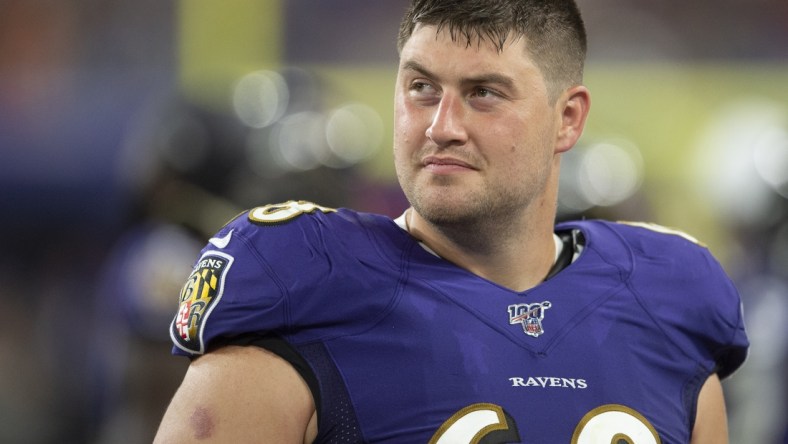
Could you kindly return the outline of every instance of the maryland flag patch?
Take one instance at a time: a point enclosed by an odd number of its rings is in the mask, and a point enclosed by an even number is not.
[[[170,335],[175,345],[185,351],[195,354],[201,354],[205,352],[205,345],[203,339],[203,332],[207,319],[222,297],[224,279],[233,261],[233,257],[224,253],[216,251],[208,251],[200,259],[182,289],[180,294],[178,311],[171,324]]]

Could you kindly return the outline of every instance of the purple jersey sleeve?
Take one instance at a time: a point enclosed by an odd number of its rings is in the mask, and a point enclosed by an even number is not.
[[[196,355],[205,353],[216,338],[238,335],[252,331],[263,331],[279,328],[285,323],[284,296],[284,284],[280,281],[266,261],[249,245],[249,224],[241,216],[220,231],[203,250],[180,294],[178,311],[170,326],[170,335],[174,345],[173,352],[177,354]]]
[[[714,363],[710,371],[716,371],[722,379],[734,372],[745,361],[748,344],[743,322],[740,298],[735,287],[718,262],[707,249],[688,236],[653,225],[634,226],[621,224],[618,231],[630,246],[635,258],[632,279],[633,290],[637,297],[668,337],[690,357],[701,357],[704,362]]]
[[[363,221],[357,213],[326,208],[303,202],[290,202],[276,206],[260,207],[242,215],[219,231],[204,249],[180,295],[178,313],[171,323],[170,332],[176,354],[195,355],[205,353],[215,341],[247,334],[274,335],[282,337],[296,344],[349,334],[366,327],[366,320],[372,323],[386,312],[388,301],[385,297],[359,304],[359,300],[372,293],[393,295],[396,289],[392,285],[373,281],[369,276],[390,275],[384,272],[374,272],[394,265],[381,259],[378,250],[367,240]],[[351,320],[353,327],[341,328]]]

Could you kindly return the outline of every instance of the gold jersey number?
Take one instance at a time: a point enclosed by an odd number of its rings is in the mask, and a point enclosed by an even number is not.
[[[591,410],[580,420],[572,436],[571,444],[607,444],[623,442],[629,444],[662,444],[658,434],[648,420],[636,411],[626,406],[615,404],[607,404]],[[510,416],[506,414],[500,406],[486,403],[481,403],[469,406],[459,411],[444,423],[429,442],[429,444],[476,444],[482,441],[500,443],[517,442],[521,439],[516,426]],[[493,433],[498,434],[499,439],[491,439]]]

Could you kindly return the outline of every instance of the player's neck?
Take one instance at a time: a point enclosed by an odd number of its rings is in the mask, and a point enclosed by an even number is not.
[[[508,233],[502,233],[500,224],[494,229],[482,229],[471,227],[461,230],[436,226],[423,219],[411,208],[406,212],[405,219],[407,228],[411,235],[420,241],[436,254],[446,260],[479,276],[515,291],[523,291],[531,288],[542,282],[552,266],[555,258],[555,243],[553,239],[553,219],[545,219],[539,223],[523,223],[518,227],[509,224]]]

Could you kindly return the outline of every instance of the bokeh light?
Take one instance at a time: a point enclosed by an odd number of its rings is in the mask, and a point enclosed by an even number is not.
[[[377,152],[383,141],[383,123],[381,117],[372,107],[359,103],[351,103],[340,107],[330,112],[326,125],[326,137],[331,156],[324,158],[323,163],[327,166],[334,166],[338,167],[349,166],[367,159]]]
[[[788,180],[788,106],[764,98],[744,97],[729,102],[713,112],[707,124],[700,132],[694,164],[698,174],[699,186],[708,201],[725,220],[740,224],[762,224],[780,216],[779,207],[774,204],[779,193],[785,193],[785,185]]]
[[[640,189],[644,179],[644,170],[643,159],[637,147],[630,141],[620,138],[590,144],[577,146],[563,157],[559,191],[559,206],[562,212],[579,213],[594,207],[607,207],[619,204],[631,197]]]
[[[233,93],[233,102],[234,110],[239,119],[247,125],[254,128],[262,128],[270,125],[282,117],[288,106],[290,94],[288,86],[283,77],[277,72],[266,70],[261,70],[247,74],[241,78],[235,86]]]

